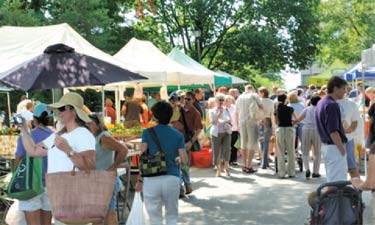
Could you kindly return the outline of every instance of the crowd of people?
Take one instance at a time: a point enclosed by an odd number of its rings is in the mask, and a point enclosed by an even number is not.
[[[375,91],[358,86],[354,99],[349,99],[352,93],[345,80],[334,76],[327,84],[319,89],[312,85],[307,88],[298,88],[288,92],[282,88],[274,87],[271,92],[265,87],[255,88],[251,85],[246,85],[242,94],[237,88],[220,87],[213,96],[204,101],[204,90],[199,88],[188,92],[180,90],[170,93],[167,100],[160,100],[159,94],[153,94],[151,100],[145,97],[136,99],[128,98],[121,108],[121,116],[125,119],[124,126],[129,128],[152,120],[156,122],[154,130],[167,159],[167,174],[162,176],[137,178],[136,191],[143,191],[144,202],[148,213],[152,218],[151,224],[163,224],[162,206],[166,208],[166,221],[168,225],[177,224],[178,216],[178,199],[192,193],[194,185],[191,180],[189,167],[190,163],[189,151],[198,151],[203,144],[204,132],[212,151],[212,164],[215,176],[231,176],[231,168],[241,165],[243,174],[256,173],[258,169],[275,170],[279,179],[293,179],[296,175],[296,154],[301,151],[305,178],[320,178],[321,153],[324,158],[327,181],[347,180],[348,172],[355,189],[375,189],[375,174],[371,173],[364,182],[360,179],[358,166],[355,156],[355,146],[364,144],[363,123],[359,108],[363,94],[369,96],[368,107],[370,122],[370,132],[367,144],[373,155],[375,151],[374,136],[375,105],[371,94]],[[128,150],[127,146],[114,139],[105,127],[103,115],[91,114],[86,110],[81,96],[75,93],[67,93],[56,103],[48,105],[41,103],[35,104],[30,101],[24,102],[20,113],[27,121],[19,127],[21,132],[16,153],[17,162],[27,154],[31,157],[44,157],[43,174],[72,170],[73,166],[83,170],[116,170],[126,157]],[[20,210],[25,211],[27,224],[51,224],[52,213],[47,194],[43,193],[29,200],[20,202]],[[117,178],[106,218],[104,224],[118,224],[115,209],[116,198],[120,183]],[[149,129],[145,129],[142,134],[141,150],[154,154],[159,150],[151,135]],[[106,98],[105,103],[106,109],[104,114],[111,118],[111,122],[115,124],[116,116],[112,101]],[[48,125],[53,114],[59,118],[60,129],[53,130]],[[253,162],[256,157],[261,161],[257,164]],[[238,156],[242,157],[242,162],[238,163]],[[274,160],[275,168],[269,166]],[[314,162],[310,171],[310,160]]]

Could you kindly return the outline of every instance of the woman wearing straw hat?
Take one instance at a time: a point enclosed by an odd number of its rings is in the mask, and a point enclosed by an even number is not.
[[[75,167],[81,170],[86,169],[95,169],[95,138],[85,126],[85,123],[92,121],[83,110],[83,98],[77,93],[70,92],[65,95],[56,103],[48,105],[48,107],[54,110],[62,124],[64,125],[62,129],[55,134],[50,135],[46,140],[39,144],[35,144],[35,143],[24,126],[20,126],[24,146],[27,153],[31,156],[35,157],[48,155],[48,168],[47,173],[65,172],[72,171],[74,165]]]
[[[51,135],[41,143],[36,144],[29,134],[27,128],[24,123],[20,127],[22,138],[22,142],[28,155],[32,157],[48,156],[48,164],[47,173],[68,172],[72,171],[74,166],[80,170],[95,170],[95,139],[91,132],[85,127],[85,123],[92,121],[83,110],[83,98],[77,93],[70,92],[66,94],[56,103],[47,106],[56,113],[60,121],[63,125],[62,129],[56,133]]]
[[[51,211],[51,207],[49,202],[48,197],[46,192],[43,193],[28,200],[19,200],[19,209],[24,211],[27,224],[37,224],[50,225],[52,216]],[[53,131],[47,127],[49,124],[51,116],[51,111],[47,109],[47,105],[43,103],[39,103],[34,107],[33,114],[33,123],[35,127],[31,132],[34,141],[38,143],[42,141],[53,133]],[[22,158],[26,156],[26,152],[24,147],[22,143],[22,138],[21,135],[18,139],[16,154],[16,160],[15,165],[17,166],[19,162]],[[42,167],[43,175],[42,180],[45,187],[44,177],[47,170],[47,157],[43,157],[43,169]]]

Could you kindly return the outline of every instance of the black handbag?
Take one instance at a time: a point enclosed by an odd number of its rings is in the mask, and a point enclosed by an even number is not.
[[[166,155],[164,151],[162,149],[159,141],[153,128],[148,129],[152,138],[154,142],[157,146],[158,150],[154,155],[150,155],[149,148],[140,156],[140,172],[142,177],[151,177],[165,175],[167,174],[167,170]]]
[[[181,108],[181,115],[183,120],[185,133],[186,133],[186,137],[185,142],[191,141],[192,137],[194,136],[194,132],[193,132],[189,130],[188,129],[186,121],[183,110]],[[201,146],[198,140],[195,140],[192,144],[190,149],[187,149],[193,152],[196,152],[201,151]]]

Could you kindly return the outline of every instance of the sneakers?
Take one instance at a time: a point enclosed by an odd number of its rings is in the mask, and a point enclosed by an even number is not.
[[[187,195],[193,192],[192,185],[191,184],[189,185],[185,185],[186,192],[184,193]]]
[[[310,170],[308,170],[305,172],[305,176],[306,178],[310,178],[311,173]]]
[[[179,199],[181,199],[185,197],[185,192],[183,188],[180,188]]]
[[[322,175],[313,173],[312,176],[313,178],[317,178],[322,177],[320,176]]]

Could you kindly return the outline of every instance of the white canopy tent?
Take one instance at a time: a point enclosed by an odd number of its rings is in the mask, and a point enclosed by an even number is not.
[[[0,75],[14,67],[35,57],[45,50],[48,46],[60,43],[65,44],[75,49],[75,51],[84,54],[94,57],[121,67],[134,72],[135,68],[128,63],[117,60],[110,55],[104,52],[92,45],[81,36],[72,28],[68,24],[65,23],[56,25],[35,27],[24,27],[6,26],[0,27],[0,35],[1,39],[0,46]]]
[[[114,58],[124,62],[127,62],[133,65],[137,68],[136,72],[149,78],[148,80],[142,81],[141,86],[148,86],[175,85],[209,84],[214,84],[214,77],[211,72],[196,70],[195,69],[186,67],[178,63],[171,59],[150,42],[139,40],[133,37],[121,50],[114,55]]]

